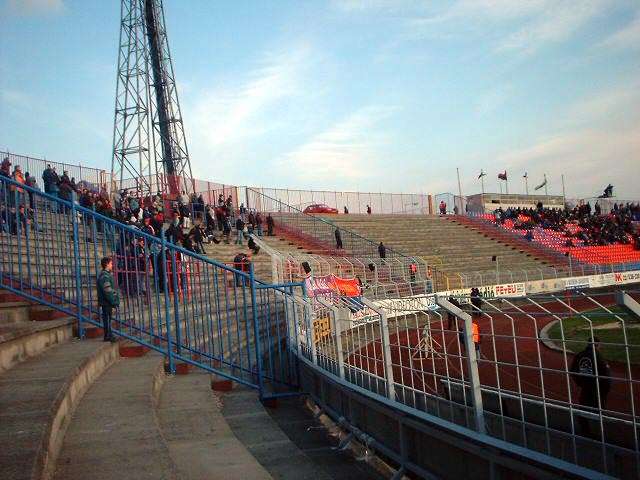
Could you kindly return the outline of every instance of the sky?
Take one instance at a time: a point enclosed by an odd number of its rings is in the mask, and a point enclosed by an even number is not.
[[[590,197],[612,182],[618,197],[640,199],[640,0],[354,0],[258,1],[164,0],[167,27],[194,178],[239,185],[357,191],[427,193],[457,192],[456,167],[460,172],[463,195],[480,192],[479,171],[486,171],[485,191],[498,191],[497,173],[507,170],[510,192],[524,192],[523,173],[528,172],[530,189],[547,175],[550,193],[562,194],[561,178],[564,174],[567,197]],[[118,0],[0,0],[0,149],[65,162],[110,169],[112,145],[120,7]]]

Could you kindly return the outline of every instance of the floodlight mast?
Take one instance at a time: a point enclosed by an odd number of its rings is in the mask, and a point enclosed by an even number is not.
[[[132,189],[141,195],[164,194],[175,198],[181,191],[194,192],[194,185],[166,29],[162,0],[121,0],[120,40],[114,128],[114,138],[112,164],[112,189]]]

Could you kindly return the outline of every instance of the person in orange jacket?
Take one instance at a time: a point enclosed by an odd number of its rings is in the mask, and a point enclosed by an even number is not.
[[[476,320],[472,320],[472,339],[475,347],[477,359],[480,357],[480,347],[481,339],[479,326]],[[459,334],[459,339],[462,349],[466,349],[464,338],[464,323],[460,321]]]
[[[25,183],[24,175],[21,169],[20,165],[16,165],[13,172],[12,176],[13,180],[21,184]],[[14,191],[17,189],[18,192],[21,193],[23,192],[23,189],[15,186],[16,185],[12,185],[10,190]]]

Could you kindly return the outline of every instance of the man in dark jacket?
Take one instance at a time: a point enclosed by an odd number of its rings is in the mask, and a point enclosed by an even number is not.
[[[269,213],[266,219],[267,225],[267,232],[268,236],[273,236],[274,234],[274,222],[273,218],[270,213]]]
[[[109,257],[104,257],[101,261],[102,270],[98,276],[97,281],[97,292],[98,302],[101,308],[104,336],[104,341],[114,342],[115,339],[112,333],[111,325],[113,309],[119,307],[119,295],[116,289],[112,273],[112,259]]]
[[[54,178],[53,171],[50,164],[47,164],[47,167],[44,171],[42,175],[42,179],[44,184],[44,190],[47,194],[51,193],[51,186],[54,181],[55,181]]]
[[[242,240],[244,236],[244,232],[245,224],[241,217],[239,215],[238,217],[235,224],[235,226],[237,231],[237,235],[236,244],[240,245],[244,244]]]
[[[606,401],[611,386],[610,373],[610,369],[600,352],[600,341],[598,337],[592,338],[583,351],[575,355],[570,370],[574,381],[580,389],[579,403],[583,406],[596,409],[600,408],[605,409]]]
[[[386,257],[386,248],[383,243],[384,242],[380,242],[378,246],[378,252],[381,259],[385,259]]]
[[[471,297],[470,301],[472,306],[472,315],[476,316],[481,315],[481,309],[482,301],[479,289],[475,287],[471,289],[470,297]]]
[[[334,234],[336,242],[336,248],[338,249],[342,249],[343,247],[340,230],[337,228],[336,227]]]
[[[610,373],[610,368],[600,354],[600,341],[598,337],[593,337],[584,349],[574,357],[570,370],[572,377],[574,381],[580,389],[579,400],[580,404],[590,410],[595,409],[596,411],[605,409],[607,397],[611,386]],[[580,429],[583,434],[589,436],[591,435],[591,429],[589,420],[580,414],[577,418]],[[595,436],[599,436],[598,432]]]

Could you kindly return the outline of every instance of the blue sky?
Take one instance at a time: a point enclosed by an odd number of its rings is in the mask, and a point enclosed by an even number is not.
[[[613,182],[620,197],[640,198],[640,2],[636,0],[462,0],[445,2],[400,0],[251,1],[165,0],[165,15],[195,177],[234,184],[325,189],[437,193],[457,190],[455,167],[461,170],[463,193],[479,192],[478,171],[487,171],[486,189],[497,191],[497,172],[508,170],[511,192],[524,190],[522,175],[527,170],[531,186],[547,174],[552,193],[560,193],[560,174],[565,175],[568,196],[591,196]],[[120,2],[116,0],[0,0],[0,149],[110,169]]]

